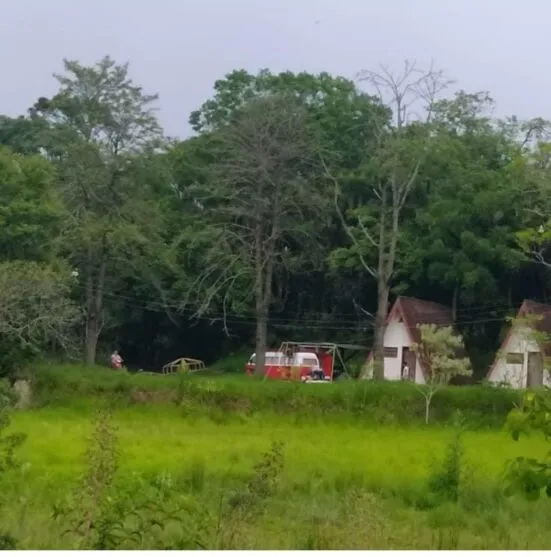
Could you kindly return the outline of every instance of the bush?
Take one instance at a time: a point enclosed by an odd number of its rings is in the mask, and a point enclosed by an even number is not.
[[[293,414],[305,419],[324,419],[329,416],[354,419],[370,423],[405,425],[424,422],[424,399],[413,384],[400,382],[345,381],[327,385],[309,385],[296,382],[266,381],[235,374],[221,374],[215,377],[204,374],[164,376],[133,374],[106,369],[48,365],[35,369],[33,396],[42,404],[73,405],[80,399],[101,397],[110,399],[119,405],[174,401],[181,406],[185,414],[206,415],[215,420],[266,412]],[[435,424],[451,424],[457,411],[463,416],[467,426],[472,428],[502,427],[510,410],[520,402],[520,393],[514,390],[484,386],[449,387],[441,388],[434,396],[431,412]]]

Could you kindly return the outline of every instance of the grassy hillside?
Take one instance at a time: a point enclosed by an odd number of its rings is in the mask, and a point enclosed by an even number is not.
[[[172,403],[185,406],[190,414],[208,412],[212,415],[218,414],[220,419],[235,414],[249,415],[266,412],[305,414],[308,420],[328,417],[381,424],[401,424],[424,423],[424,399],[413,384],[398,382],[384,382],[344,381],[331,384],[306,384],[250,378],[243,373],[220,373],[217,369],[189,376],[181,375],[168,376],[144,374],[133,374],[101,368],[90,369],[74,366],[43,365],[36,368],[33,378],[36,405],[75,405],[77,400],[98,396],[116,401],[118,405],[136,404],[149,402]],[[508,413],[519,400],[518,391],[479,386],[447,387],[435,395],[430,416],[434,422],[441,425],[454,422],[459,412],[470,427],[501,427]]]
[[[186,378],[123,374],[106,370],[45,366],[37,369],[34,381],[37,406],[13,414],[9,431],[27,434],[26,442],[16,451],[22,466],[0,475],[0,542],[7,532],[20,548],[267,548],[322,549],[326,548],[489,549],[551,549],[551,503],[546,499],[533,503],[503,496],[503,472],[508,461],[518,456],[540,457],[547,452],[548,442],[536,436],[515,442],[497,426],[514,397],[509,391],[479,388],[448,389],[440,397],[432,426],[420,425],[419,394],[406,385],[345,383],[326,386],[264,382],[231,375]],[[467,429],[459,436],[451,418],[457,409],[465,410]],[[108,407],[112,416],[94,421],[97,410]],[[480,418],[486,407],[491,418]],[[416,418],[407,420],[408,413],[415,410]],[[72,505],[74,512],[60,512]]]

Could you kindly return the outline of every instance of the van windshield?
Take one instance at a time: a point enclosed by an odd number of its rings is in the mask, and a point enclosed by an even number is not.
[[[302,361],[303,364],[309,366],[317,366],[318,364],[318,360],[315,358],[304,358]]]

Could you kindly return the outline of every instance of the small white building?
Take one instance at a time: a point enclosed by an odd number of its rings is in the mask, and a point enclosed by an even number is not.
[[[453,317],[451,309],[440,304],[408,297],[399,296],[394,304],[387,318],[384,340],[384,377],[388,380],[409,380],[419,384],[425,383],[425,373],[422,363],[410,347],[414,344],[419,343],[421,339],[419,326],[423,324],[433,324],[445,327],[454,325]],[[368,358],[362,375],[366,377],[371,375],[373,367],[373,354],[371,353]]]
[[[551,385],[550,377],[545,361],[547,357],[551,355],[551,347],[544,337],[551,336],[551,305],[542,304],[526,299],[521,306],[517,315],[517,319],[527,318],[525,322],[514,324],[509,330],[488,374],[488,382],[505,385],[519,389],[529,388],[544,385]]]

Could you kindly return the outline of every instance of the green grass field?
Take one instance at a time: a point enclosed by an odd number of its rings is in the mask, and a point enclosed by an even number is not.
[[[121,376],[99,374],[99,380],[89,376],[85,379],[105,393],[106,385],[119,397],[109,400],[114,407],[112,421],[118,442],[118,468],[106,502],[123,515],[128,525],[137,524],[130,511],[151,500],[162,506],[158,518],[162,525],[152,529],[138,542],[121,534],[116,547],[303,549],[329,548],[494,549],[551,549],[551,503],[543,499],[535,503],[503,496],[503,475],[506,463],[516,456],[542,457],[548,451],[548,443],[537,435],[515,442],[500,428],[469,429],[462,434],[464,454],[460,461],[460,477],[457,498],[434,480],[439,472],[452,473],[442,464],[456,430],[452,426],[376,423],[347,416],[345,412],[310,417],[304,410],[279,412],[271,406],[256,411],[228,410],[209,411],[208,404],[190,406],[189,400],[125,403],[119,395],[128,391],[120,386]],[[94,467],[98,456],[85,456],[95,410],[105,404],[106,399],[83,388],[73,397],[60,394],[38,408],[13,413],[9,431],[26,433],[27,440],[17,453],[23,467],[0,476],[2,484],[1,529],[15,538],[20,548],[75,548],[81,539],[75,531],[64,534],[68,523],[52,517],[53,506],[69,498],[84,473]],[[262,389],[275,394],[288,387],[239,379],[211,378],[211,393],[223,389],[259,397]],[[177,378],[133,377],[133,388],[167,391],[183,391]],[[184,518],[173,524],[161,516],[170,509],[178,509]],[[282,442],[283,462],[270,455],[272,442]],[[64,385],[71,384],[71,371],[59,371]],[[311,396],[330,398],[336,396],[330,389]]]

